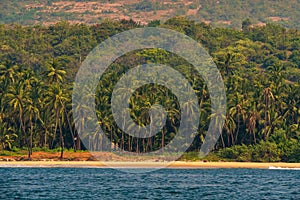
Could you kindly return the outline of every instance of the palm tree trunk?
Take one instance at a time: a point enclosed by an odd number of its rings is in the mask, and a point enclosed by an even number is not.
[[[76,153],[76,144],[74,135],[73,131],[69,118],[68,114],[65,108],[64,109],[64,110],[67,120],[70,132],[71,132],[72,140],[73,144],[73,148]]]
[[[136,153],[139,153],[139,138],[136,138]]]
[[[152,148],[152,139],[150,136],[147,140],[147,151],[151,150],[150,151],[153,149]]]
[[[111,126],[110,135],[110,150],[112,153],[112,142],[113,144],[112,135],[112,128]]]
[[[230,145],[230,133],[227,133],[227,144],[229,148]]]
[[[52,150],[54,148],[54,144],[56,136],[56,134],[58,126],[58,112],[56,112],[56,117],[55,126],[54,133],[51,146]]]
[[[146,149],[145,144],[145,139],[143,137],[142,142],[142,147],[144,154]]]
[[[161,145],[162,153],[164,153],[164,147],[165,133],[163,129],[162,131],[162,136]]]
[[[100,134],[99,145],[99,151],[103,151],[103,138],[102,134]]]
[[[235,141],[238,141],[238,137],[240,128],[240,117],[237,117],[237,130],[235,136]]]
[[[267,137],[266,136],[266,128],[268,124],[267,121],[267,109],[265,109],[265,120],[264,125],[265,129],[263,133],[264,137],[265,141]]]
[[[44,138],[44,147],[47,147],[47,131],[45,129]]]
[[[131,138],[129,134],[128,139],[128,150],[130,153],[132,149],[131,148]]]
[[[60,159],[63,159],[64,147],[64,140],[62,131],[62,127],[60,119],[58,119],[60,133],[60,137],[61,151]]]
[[[225,144],[222,132],[221,130],[220,138],[221,136],[222,147],[225,148]]]
[[[23,123],[22,113],[21,111],[19,117],[20,123],[20,127],[23,132],[23,133],[25,137],[26,144],[28,149],[28,159],[31,159],[31,154],[30,147],[28,139],[28,136],[25,129],[25,125]]]
[[[123,153],[124,151],[124,132],[122,130],[122,134],[121,147]]]
[[[81,150],[81,141],[78,134],[77,133],[76,142],[76,148],[77,150]]]
[[[235,142],[238,141],[234,139],[234,136],[232,132],[230,133],[231,137],[231,141],[232,141],[231,145],[235,145]]]
[[[134,137],[131,137],[130,147],[130,151],[134,150],[133,149],[133,143]]]
[[[32,156],[32,152],[33,140],[33,127],[31,119],[30,121],[30,139],[29,137],[30,143],[29,142],[30,148],[30,153]]]

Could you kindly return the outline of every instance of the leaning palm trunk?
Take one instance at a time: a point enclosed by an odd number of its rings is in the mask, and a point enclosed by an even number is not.
[[[72,126],[70,122],[70,120],[66,109],[64,106],[64,111],[66,116],[69,128],[72,138],[73,146],[74,151],[76,152],[76,144],[75,137],[73,131]]]
[[[60,119],[58,122],[59,123],[60,137],[61,151],[60,159],[63,159],[64,147],[64,140],[62,132],[62,127]]]

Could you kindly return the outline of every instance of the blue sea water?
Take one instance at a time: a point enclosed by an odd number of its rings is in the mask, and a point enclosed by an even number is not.
[[[223,199],[227,200],[236,199],[300,199],[300,171],[290,170],[239,169],[163,169],[146,173],[135,173],[137,174],[126,173],[114,169],[100,168],[0,168],[0,199],[78,199],[82,200],[89,199],[176,199]]]

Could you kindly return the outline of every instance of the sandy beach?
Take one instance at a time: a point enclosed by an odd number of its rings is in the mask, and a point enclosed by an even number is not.
[[[181,161],[169,162],[111,162],[89,161],[8,161],[10,162],[4,161],[0,161],[0,167],[47,167],[52,168],[50,167],[67,168],[108,168],[112,167],[117,168],[162,168],[166,167],[171,168],[182,168],[199,169],[204,168],[202,169],[209,168],[249,168],[268,169],[269,167],[292,168],[300,168],[300,163],[265,163],[243,162],[185,162]]]
[[[254,168],[267,169],[270,167],[293,168],[300,168],[300,163],[284,163],[280,162],[274,163],[245,162],[233,162],[219,161],[215,162],[209,161],[173,161],[169,162],[165,160],[161,159],[154,159],[148,158],[148,160],[144,160],[140,157],[124,157],[108,152],[104,152],[94,153],[93,155],[89,152],[65,152],[64,156],[64,160],[59,160],[60,152],[33,152],[32,159],[31,161],[26,160],[27,156],[26,155],[18,156],[0,156],[0,167],[32,167],[63,168],[166,168],[164,167],[171,168],[203,169],[208,168]],[[98,160],[93,156],[96,156],[100,159]]]

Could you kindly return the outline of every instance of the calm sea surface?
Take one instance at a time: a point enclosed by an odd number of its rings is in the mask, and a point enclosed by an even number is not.
[[[96,168],[8,168],[0,168],[0,199],[78,199],[82,200],[89,199],[176,199],[223,199],[227,200],[236,199],[291,199],[300,200],[300,171],[292,170],[273,170],[249,169],[164,169],[147,173],[143,173],[131,174],[112,169]]]

